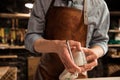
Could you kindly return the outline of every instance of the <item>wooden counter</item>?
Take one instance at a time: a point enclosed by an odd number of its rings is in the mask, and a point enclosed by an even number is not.
[[[105,77],[103,78],[95,78],[83,79],[75,79],[78,80],[120,80],[120,77]]]

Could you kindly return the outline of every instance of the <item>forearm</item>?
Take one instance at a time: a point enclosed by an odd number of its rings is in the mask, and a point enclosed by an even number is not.
[[[41,39],[37,39],[34,43],[33,48],[34,46],[34,50],[37,52],[44,53],[56,53],[57,52],[56,48],[58,43],[58,40],[51,40]]]
[[[91,47],[91,48],[96,55],[98,59],[99,58],[102,57],[104,55],[104,51],[102,47],[101,49],[101,46],[95,45]]]

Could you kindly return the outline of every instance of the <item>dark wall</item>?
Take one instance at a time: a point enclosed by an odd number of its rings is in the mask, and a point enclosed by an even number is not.
[[[120,11],[120,0],[105,0],[107,4],[110,11]]]
[[[34,0],[0,0],[0,13],[4,13],[2,12],[9,13],[20,12],[24,13],[28,13],[29,11],[24,5],[27,1],[31,1],[34,2]],[[120,0],[105,0],[107,3],[108,7],[110,11],[120,11]]]
[[[25,13],[29,12],[28,8],[27,8],[24,6],[27,1],[28,3],[28,0],[0,0],[0,13],[5,13],[3,12],[8,13],[13,13],[18,12]],[[29,0],[32,1],[34,0]]]

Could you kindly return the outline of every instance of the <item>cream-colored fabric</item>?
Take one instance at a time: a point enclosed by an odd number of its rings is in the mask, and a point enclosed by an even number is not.
[[[84,52],[83,51],[81,52],[76,52],[73,56],[74,61],[76,65],[81,66],[82,66],[87,63]],[[64,80],[68,79],[72,80],[78,78],[78,73],[77,72],[73,74],[69,72],[65,69],[60,75],[59,78],[60,80]],[[86,72],[82,73],[82,74],[86,75]]]

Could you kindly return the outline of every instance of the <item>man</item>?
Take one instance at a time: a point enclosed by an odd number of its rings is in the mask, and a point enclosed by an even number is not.
[[[104,55],[107,51],[107,45],[108,39],[109,39],[107,34],[109,27],[109,12],[106,3],[105,4],[104,0],[54,0],[36,0],[34,4],[33,10],[32,10],[28,25],[28,31],[25,38],[25,44],[27,49],[34,53],[41,53],[43,54],[41,58],[41,60],[35,75],[35,80],[58,80],[59,76],[62,72],[65,69],[71,73],[75,73],[76,71],[79,73],[80,73],[91,70],[96,66],[98,65],[97,59],[98,59]],[[81,37],[81,32],[77,34],[77,30],[79,27],[75,29],[76,31],[71,34],[68,33],[71,33],[73,29],[67,28],[64,30],[58,27],[59,26],[52,27],[46,30],[46,26],[48,22],[49,23],[50,20],[47,18],[45,17],[49,17],[49,14],[48,14],[50,11],[52,12],[55,10],[51,11],[51,5],[53,7],[70,7],[75,8],[80,10],[80,14],[81,15],[77,14],[82,17],[80,17],[84,28],[82,31],[85,32],[85,31],[88,33],[84,36],[85,40],[86,41],[77,39],[77,38]],[[89,62],[82,67],[77,66],[71,59],[69,53],[66,43],[66,40],[69,40],[70,48],[71,46],[71,51],[81,51],[81,49],[83,50],[86,56],[87,62]],[[55,12],[54,11],[53,16],[51,19],[56,20],[56,17],[54,16]],[[71,20],[74,22],[76,22],[77,20],[73,21],[74,18],[71,19],[71,18],[67,20]],[[74,36],[74,38],[68,37],[66,37],[70,35],[70,36]],[[58,35],[56,34],[51,34],[54,33],[62,33]],[[72,24],[70,23],[71,25],[66,24],[67,26],[71,26]],[[65,24],[61,22],[63,20],[59,20],[61,21],[59,22],[63,24]],[[59,23],[58,21],[53,23]],[[60,32],[62,31],[60,30],[64,31],[63,33]],[[75,32],[75,35],[73,35],[74,33]],[[62,36],[67,35],[64,37]],[[85,25],[83,24],[84,22],[85,24]],[[87,28],[86,26],[87,24]]]

